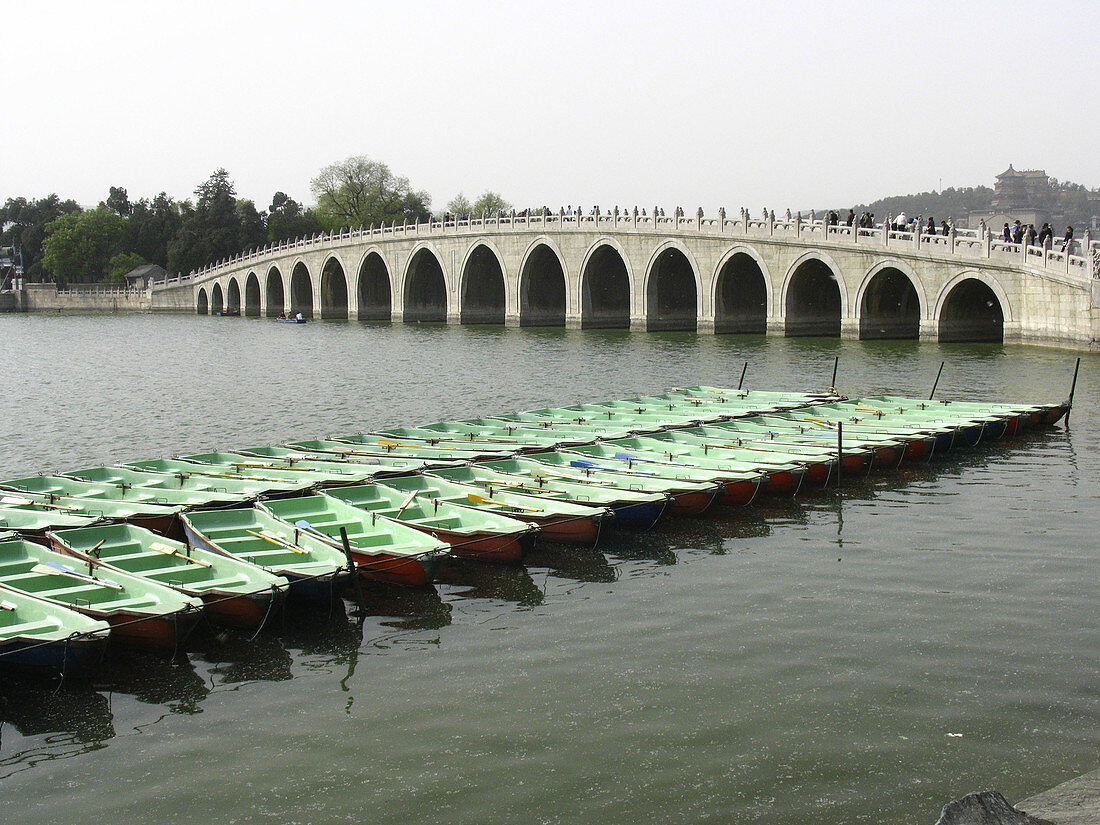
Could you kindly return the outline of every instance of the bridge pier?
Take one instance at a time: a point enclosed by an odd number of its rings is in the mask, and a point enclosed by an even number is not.
[[[507,313],[505,316],[505,327],[521,327],[521,322],[520,315],[517,313]]]
[[[847,339],[858,340],[860,337],[860,322],[858,318],[842,318],[840,326],[840,338]]]
[[[701,334],[715,334],[715,322],[714,318],[699,318],[697,321],[697,332]]]
[[[637,316],[632,315],[630,318],[629,329],[632,331],[646,332],[648,328],[648,319],[645,315]]]
[[[582,317],[578,314],[574,315],[567,315],[565,324],[566,329],[575,330],[579,330],[583,328]]]
[[[938,341],[938,325],[934,319],[921,319],[919,330],[919,341],[934,342]]]
[[[766,321],[766,335],[774,337],[784,337],[786,333],[785,317],[779,316],[769,316]]]

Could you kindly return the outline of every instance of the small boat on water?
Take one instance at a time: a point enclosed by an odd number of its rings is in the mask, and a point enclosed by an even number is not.
[[[683,480],[721,485],[719,500],[724,504],[741,505],[751,502],[762,487],[775,494],[795,494],[806,473],[805,464],[788,463],[776,466],[768,473],[748,463],[722,459],[687,456],[688,448],[682,449],[686,457],[676,456],[677,450],[671,448],[658,452],[637,448],[623,449],[621,441],[618,445],[600,444],[572,448],[561,453],[574,466],[586,466],[576,460],[599,462],[599,469],[625,470],[679,481]],[[537,460],[549,459],[550,455],[536,456]],[[638,445],[637,440],[631,439],[627,443]]]
[[[307,469],[315,469],[341,471],[351,469],[369,472],[374,478],[417,472],[424,469],[428,462],[418,459],[408,459],[389,456],[366,456],[356,455],[353,450],[325,452],[315,452],[287,447],[274,446],[241,448],[235,451],[248,456],[253,456],[273,462],[273,467],[280,461],[290,468],[301,466]]]
[[[430,444],[426,441],[420,442],[401,440],[370,434],[353,434],[355,435],[336,436],[334,440],[341,442],[358,450],[360,454],[389,455],[429,460],[440,459],[446,461],[457,461],[461,462],[498,459],[507,457],[513,454],[513,450],[496,448],[479,449],[478,445],[472,445],[449,443]]]
[[[209,494],[209,502],[201,506],[218,506],[230,504],[244,504],[256,498],[263,491],[257,485],[233,479],[220,479],[206,478],[193,475],[169,474],[126,467],[99,467],[63,473],[65,477],[95,483],[111,484],[121,487],[137,487],[149,490],[180,490],[192,493]]]
[[[340,530],[344,528],[355,563],[361,578],[426,588],[433,582],[438,568],[450,553],[449,544],[407,525],[374,513],[368,514],[362,510],[330,496],[313,495],[262,502],[260,508],[286,523],[312,533],[339,550],[343,548]]]
[[[139,470],[164,474],[183,480],[198,479],[216,486],[245,484],[252,496],[274,496],[299,494],[315,487],[317,483],[314,479],[295,473],[285,473],[273,470],[263,471],[236,472],[223,466],[178,459],[154,459],[148,460],[127,462],[127,467]]]
[[[43,499],[22,495],[2,493],[0,499],[0,512],[0,531],[27,536],[44,536],[48,530],[60,527],[70,527],[87,526],[100,521],[101,517],[86,516],[63,505],[51,505]]]
[[[836,466],[836,456],[817,450],[790,448],[775,446],[768,448],[751,444],[736,446],[685,434],[681,429],[603,443],[608,446],[619,448],[628,453],[637,450],[660,455],[670,462],[685,462],[696,459],[725,462],[729,467],[744,467],[768,477],[761,491],[782,494],[789,492],[795,481],[794,477],[787,478],[784,474],[800,470],[804,471],[803,482],[824,486],[832,476]]]
[[[100,662],[105,652],[111,625],[55,603],[36,598],[23,592],[0,585],[0,669],[48,675],[60,674],[66,677],[85,677]]]
[[[600,461],[583,454],[560,451],[540,454],[531,458],[540,468],[540,472],[547,473],[551,470],[573,480],[580,479],[630,490],[662,493],[670,497],[669,512],[685,515],[701,515],[724,494],[725,484],[714,479],[714,474],[696,474],[689,468],[670,470],[653,465],[645,466],[632,462]]]
[[[202,600],[207,617],[213,622],[251,630],[258,629],[280,604],[288,586],[287,580],[234,558],[171,540],[127,523],[51,532],[48,536],[55,550],[74,557],[85,563],[98,564],[102,570],[115,570],[145,578],[177,590],[190,597]]]
[[[309,532],[282,522],[267,512],[252,508],[196,510],[180,516],[190,546],[230,556],[260,567],[290,582],[290,594],[322,602],[329,602],[349,579],[346,558],[343,552]]]
[[[161,652],[174,652],[187,637],[202,616],[202,601],[155,582],[114,569],[105,569],[98,560],[83,562],[27,540],[0,541],[0,584],[111,624],[113,639],[128,645]]]
[[[294,316],[289,317],[281,316],[277,317],[273,319],[280,323],[293,324],[305,324],[308,320],[300,313],[298,313]]]
[[[248,473],[278,473],[277,479],[286,474],[291,478],[309,479],[321,487],[360,484],[370,479],[372,472],[366,465],[345,464],[333,469],[314,469],[303,463],[288,464],[284,461],[268,459],[238,453],[222,452],[213,452],[181,456],[182,460],[221,468],[227,472]]]
[[[597,507],[608,507],[614,515],[613,525],[648,530],[657,523],[672,500],[666,492],[630,490],[619,487],[602,485],[582,476],[576,478],[551,474],[544,466],[526,459],[516,458],[436,471],[432,474],[457,481],[518,492],[538,497]]]
[[[420,489],[433,498],[498,514],[537,525],[541,529],[540,537],[548,541],[593,546],[598,539],[603,520],[613,515],[609,509],[531,496],[520,492],[511,491],[501,485],[484,487],[461,482],[436,475],[426,475],[421,477],[427,484]]]
[[[79,495],[62,495],[50,492],[32,492],[25,490],[0,491],[0,528],[15,529],[22,533],[43,535],[47,529],[84,526],[107,520],[124,520],[147,527],[158,532],[168,533],[173,530],[180,507],[130,500],[126,501],[105,498],[83,492]]]
[[[180,508],[199,506],[213,502],[231,504],[236,500],[233,495],[218,493],[190,491],[181,489],[149,488],[126,483],[85,481],[67,477],[42,475],[0,482],[0,487],[45,495],[69,496],[78,498],[101,499],[160,505],[165,507]]]
[[[406,472],[415,472],[430,468],[456,466],[465,463],[468,459],[449,459],[434,453],[429,456],[404,455],[378,446],[357,445],[331,439],[314,439],[287,443],[286,447],[292,450],[315,454],[323,460],[334,460],[330,456],[346,461],[389,468]]]
[[[415,476],[388,480],[385,485],[379,483],[328,490],[323,493],[366,512],[386,516],[449,543],[452,555],[464,558],[507,564],[519,564],[534,542],[539,528],[526,522],[431,498]],[[396,481],[402,486],[389,486]]]

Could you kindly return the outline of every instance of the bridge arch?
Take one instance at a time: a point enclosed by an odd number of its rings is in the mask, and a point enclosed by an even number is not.
[[[448,304],[448,284],[442,259],[436,249],[430,243],[422,242],[413,249],[408,258],[403,278],[403,320],[421,322],[438,322],[447,320]]]
[[[215,282],[211,290],[211,303],[210,310],[212,314],[218,314],[222,312],[224,308],[223,291],[221,284],[219,282]]]
[[[921,320],[927,317],[927,299],[922,282],[909,264],[897,259],[877,261],[865,275],[857,291],[855,303],[859,310],[859,338],[864,339],[919,339]]]
[[[634,304],[634,279],[628,257],[618,242],[608,237],[603,237],[594,242],[587,251],[581,263],[580,291],[581,323],[582,328],[630,328],[631,309]]]
[[[549,237],[541,236],[532,242],[524,253],[520,266],[519,281],[519,314],[521,326],[564,326],[571,309],[566,275],[567,267],[559,247]]]
[[[646,328],[650,330],[697,330],[702,292],[698,265],[689,249],[679,239],[670,239],[658,244],[647,265],[644,281]]]
[[[996,278],[977,270],[967,270],[958,274],[945,284],[937,299],[935,317],[937,321],[939,342],[967,342],[1004,341],[1004,324],[1013,320],[1012,306],[1007,294]]]
[[[504,324],[507,304],[507,281],[504,263],[499,251],[487,240],[479,238],[469,247],[461,266],[459,297],[460,324]]]
[[[847,316],[847,295],[841,270],[831,258],[818,250],[811,250],[798,257],[790,266],[784,280],[782,296],[785,325],[785,335],[791,337],[818,336],[839,337],[841,330],[841,318]]]
[[[292,269],[290,295],[290,315],[300,313],[307,318],[313,318],[313,287],[311,273],[304,261],[299,260],[294,265]]]
[[[320,310],[322,319],[348,319],[349,315],[348,285],[344,266],[339,256],[332,254],[326,260],[322,267],[320,286]]]
[[[196,314],[205,315],[209,313],[209,300],[205,287],[198,287],[196,298]]]
[[[359,263],[356,292],[359,320],[391,320],[393,293],[391,276],[381,251],[376,245],[366,250]]]
[[[226,293],[226,301],[225,312],[241,314],[241,291],[239,283],[236,277],[231,277],[228,282]]]
[[[261,295],[259,281],[258,277],[254,271],[250,271],[247,275],[245,281],[245,297],[243,311],[242,315],[254,317],[258,317],[261,312]]]
[[[737,245],[727,251],[718,262],[713,281],[714,333],[751,334],[766,335],[769,310],[772,304],[771,277],[766,263],[756,250],[749,246]]]
[[[265,303],[268,317],[274,317],[286,311],[284,283],[282,274],[277,266],[271,266],[267,272],[265,287],[266,299]]]

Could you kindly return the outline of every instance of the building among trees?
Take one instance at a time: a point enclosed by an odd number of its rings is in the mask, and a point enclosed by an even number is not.
[[[1025,225],[1030,224],[1039,227],[1051,221],[1054,217],[1045,205],[1050,201],[1051,183],[1045,170],[1026,170],[1018,171],[1010,164],[1007,170],[997,176],[990,210],[972,211],[969,216],[969,226],[976,229],[984,219],[986,226],[995,229],[1018,220]]]

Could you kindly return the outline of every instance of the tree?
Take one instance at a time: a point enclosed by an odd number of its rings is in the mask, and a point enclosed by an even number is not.
[[[262,220],[251,201],[237,199],[232,181],[224,168],[219,168],[195,190],[197,201],[193,207],[185,201],[180,207],[181,225],[168,247],[168,270],[179,272],[188,272],[243,251],[247,248],[261,245],[265,236]]]
[[[125,217],[130,216],[132,208],[125,188],[112,186],[109,190],[109,195],[104,205],[109,209],[119,215]]]
[[[472,207],[472,216],[477,217],[491,216],[494,217],[502,213],[511,210],[512,204],[504,199],[499,193],[488,190],[476,200]]]
[[[459,193],[447,204],[447,212],[453,215],[457,218],[469,218],[472,214],[472,205],[463,193]]]
[[[108,271],[106,280],[111,283],[123,283],[125,280],[124,276],[135,268],[149,263],[138,254],[133,252],[123,252],[115,255],[110,259],[108,266]]]
[[[46,237],[48,224],[59,217],[80,211],[80,206],[71,199],[62,201],[55,193],[38,200],[29,200],[25,198],[9,198],[0,210],[0,245],[17,247],[21,250],[27,281],[42,280],[46,276],[42,263],[42,247]]]
[[[109,261],[116,253],[124,232],[125,222],[123,218],[105,207],[67,214],[49,223],[43,250],[42,260],[44,268],[57,283],[88,283],[102,280],[107,274]]]
[[[354,156],[323,168],[311,182],[311,191],[318,204],[317,210],[319,218],[330,229],[386,223],[423,221],[430,219],[430,196],[425,192],[412,190],[408,178],[394,175],[387,165],[364,156]]]
[[[268,243],[276,243],[301,237],[311,236],[321,231],[323,227],[313,210],[303,210],[300,204],[284,192],[279,191],[273,196],[272,203],[266,218],[267,239]]]
[[[143,198],[134,203],[127,224],[126,235],[123,246],[126,250],[135,252],[140,255],[147,261],[168,268],[168,249],[182,226],[181,206],[163,192],[150,201]]]

